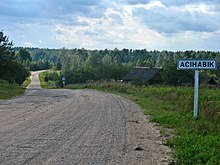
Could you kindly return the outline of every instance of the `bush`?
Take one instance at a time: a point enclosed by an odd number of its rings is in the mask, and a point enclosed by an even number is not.
[[[177,64],[175,63],[169,63],[164,66],[163,71],[161,77],[162,75],[162,80],[165,84],[170,85],[174,85],[174,86],[186,84],[192,85],[194,81],[194,72],[190,70],[177,70]]]
[[[44,88],[49,88],[62,87],[62,82],[61,77],[59,72],[50,72],[46,71],[48,72],[43,72],[39,74],[39,78],[41,83],[41,87]]]
[[[8,81],[10,83],[17,82],[15,83],[22,84],[25,80],[30,74],[30,72],[21,64],[15,61],[11,61],[10,63],[6,63],[6,64],[0,66],[0,73],[1,79]]]

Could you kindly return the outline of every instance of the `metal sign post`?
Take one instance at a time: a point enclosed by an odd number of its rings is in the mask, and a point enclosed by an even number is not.
[[[63,87],[65,87],[65,77],[63,75],[62,79],[63,83]]]
[[[198,117],[198,107],[199,89],[199,70],[216,70],[217,68],[217,62],[216,60],[206,59],[179,59],[177,69],[180,70],[195,70],[195,77],[194,94],[194,119],[196,120]]]
[[[198,100],[199,86],[199,70],[195,70],[195,79],[194,94],[194,119],[197,119],[198,117]]]

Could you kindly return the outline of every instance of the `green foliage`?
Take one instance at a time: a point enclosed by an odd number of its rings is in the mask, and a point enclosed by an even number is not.
[[[177,70],[177,63],[168,63],[164,65],[162,75],[161,74],[163,82],[168,85],[176,85],[174,86],[178,85],[185,84],[190,84],[192,85],[194,81],[194,72],[189,70]]]
[[[42,70],[46,70],[51,68],[51,64],[47,61],[43,62],[45,61],[40,60],[36,62],[30,62],[29,65],[26,66],[30,66],[29,67],[31,71]]]
[[[0,79],[5,80],[6,80],[10,83],[11,83],[15,82],[19,84],[22,84],[29,75],[30,74],[28,70],[20,63],[15,60],[15,54],[12,50],[11,48],[13,44],[11,43],[13,42],[9,42],[8,37],[4,36],[3,32],[0,32]]]
[[[81,67],[83,68],[79,68],[75,70],[71,70],[64,72],[63,76],[64,75],[65,75],[66,81],[67,84],[78,83],[84,83],[89,80],[94,80],[95,78],[95,70],[93,68],[89,67]]]
[[[59,72],[55,71],[47,71],[39,73],[39,77],[40,83],[42,88],[55,88],[60,87],[62,83],[61,81],[61,77]]]
[[[0,64],[2,65],[10,62],[15,59],[15,55],[13,51],[12,52],[11,48],[13,45],[13,43],[11,42],[9,42],[9,40],[7,36],[4,36],[4,35],[3,31],[0,31]]]
[[[24,82],[23,82],[21,86],[23,87],[21,88],[26,88],[31,82],[30,76],[29,78],[28,76]]]
[[[191,85],[193,81],[193,72],[187,71],[178,71],[174,65],[176,65],[178,59],[183,58],[210,58],[215,59],[220,63],[220,52],[202,51],[194,51],[190,50],[173,52],[164,50],[165,51],[148,51],[145,49],[138,50],[126,49],[118,50],[120,49],[108,50],[87,50],[83,48],[81,49],[49,49],[29,48],[25,48],[31,55],[33,61],[27,60],[24,62],[24,66],[28,67],[32,70],[42,70],[51,68],[61,70],[63,74],[67,74],[65,76],[69,77],[69,83],[78,82],[84,82],[87,80],[108,80],[115,79],[117,80],[122,79],[125,74],[130,71],[131,68],[135,66],[144,67],[160,67],[164,68],[164,72],[163,79],[165,84],[178,85]],[[207,74],[204,75],[204,79],[208,79],[213,78],[215,84],[220,85],[220,73],[219,68],[215,71],[207,71]],[[134,80],[136,84],[143,84],[142,82],[138,82],[138,80]],[[17,53],[21,48],[14,48]],[[68,76],[73,75],[73,78]],[[78,75],[80,74],[86,74],[84,75]]]
[[[0,99],[6,100],[4,99],[10,99],[17,96],[22,95],[25,91],[26,84],[27,85],[29,84],[27,83],[24,85],[23,86],[19,85],[16,83],[10,83],[4,80],[0,80]]]
[[[18,53],[17,55],[20,62],[23,62],[29,60],[27,61],[32,61],[31,55],[30,54],[25,48],[21,48]]]
[[[161,52],[157,51],[137,50],[129,50],[125,49],[121,50],[116,49],[112,50],[92,50],[78,49],[68,50],[64,48],[59,52],[59,60],[57,64],[57,68],[62,68],[62,72],[67,78],[67,83],[83,83],[89,80],[107,80],[105,81],[114,80],[121,80],[129,72],[131,68],[135,66],[146,67],[164,67],[161,73],[162,79],[164,84],[171,85],[192,85],[194,80],[194,75],[193,71],[177,71],[177,59],[182,58],[189,58],[193,57],[198,58],[198,57],[205,58],[218,58],[218,52],[193,51],[177,52],[163,51]],[[219,70],[211,74],[205,74],[203,79],[208,79],[212,77],[215,82],[216,83],[220,82],[217,77]],[[147,84],[146,82],[142,82],[141,79],[137,79],[133,80],[133,83],[138,85]],[[212,71],[207,71],[209,73]]]
[[[171,141],[167,142],[167,144],[174,148],[176,151],[175,155],[178,159],[177,161],[176,159],[176,164],[196,164],[194,165],[201,164],[219,164],[220,162],[220,156],[219,152],[220,144],[220,136],[218,135],[206,135],[206,136],[194,134],[188,134],[190,135],[185,135],[181,137],[175,138]]]
[[[54,69],[59,70],[63,69],[62,68],[62,65],[60,61],[60,58],[58,58],[57,61],[54,66]]]
[[[53,68],[56,69],[60,70],[61,68],[60,64],[58,62],[58,55],[60,50],[58,49],[48,49],[32,48],[28,48],[16,47],[12,49],[16,52],[18,61],[21,61],[20,57],[19,59],[20,53],[21,50],[21,54],[25,54],[27,55],[21,56],[25,58],[22,62],[24,66],[29,68],[29,69],[33,71],[40,70],[44,70]],[[25,53],[23,53],[23,50],[25,50]],[[30,54],[30,58],[29,56]],[[57,67],[58,65],[58,69]]]
[[[82,67],[76,68],[78,69],[69,70],[62,72],[65,76],[66,78],[66,82],[67,84],[78,83],[84,83],[91,80],[120,80],[123,78],[130,68],[126,66],[116,65],[118,64],[113,64],[111,65],[100,65],[96,67],[93,67],[86,65]]]
[[[13,61],[11,62],[0,66],[0,71],[1,79],[6,80],[10,83],[17,82],[15,83],[22,84],[25,80],[30,74],[28,70],[24,68],[22,64],[21,64],[17,62]]]
[[[66,82],[67,84],[76,83],[84,83],[90,80],[109,80],[116,79],[114,80],[122,79],[125,75],[130,69],[131,68],[127,65],[123,65],[117,62],[119,61],[118,57],[117,58],[113,58],[109,55],[105,53],[109,53],[107,50],[103,52],[101,51],[88,51],[83,49],[81,50],[74,50],[71,52],[63,48],[60,52],[59,57],[59,62],[62,66],[62,75],[66,77]],[[119,56],[118,55],[119,50],[115,50],[115,56]]]

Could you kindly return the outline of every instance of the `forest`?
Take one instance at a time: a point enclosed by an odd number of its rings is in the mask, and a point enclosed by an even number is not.
[[[67,84],[78,83],[84,83],[88,81],[103,81],[122,80],[125,75],[134,67],[145,67],[154,68],[152,67],[162,68],[162,84],[173,85],[192,85],[194,81],[194,71],[181,71],[177,70],[177,60],[182,58],[203,59],[216,59],[219,64],[220,60],[220,52],[206,51],[195,51],[191,50],[187,51],[176,51],[176,52],[164,50],[165,51],[156,51],[158,50],[150,51],[143,49],[139,50],[125,49],[120,50],[116,48],[113,50],[104,49],[106,50],[87,50],[83,48],[79,49],[64,49],[66,48],[58,49],[51,49],[29,48],[24,49],[29,52],[32,60],[27,59],[22,63],[31,70],[48,69],[61,70],[61,72],[52,74],[47,76],[46,80],[56,80],[57,85],[62,85],[61,81],[61,77],[65,76]],[[219,66],[218,69],[214,71],[201,71],[202,78],[206,80],[212,79],[214,80],[213,84],[218,85],[220,84],[220,77]],[[20,51],[25,48],[15,48],[15,52],[22,54]]]
[[[177,60],[182,58],[205,59],[216,59],[219,64],[220,60],[220,52],[206,51],[196,51],[192,50],[182,51],[176,51],[176,52],[164,50],[164,51],[140,49],[124,49],[120,50],[116,48],[113,50],[88,50],[83,48],[79,49],[68,49],[64,48],[58,49],[38,48],[34,48],[12,47],[13,43],[8,41],[10,40],[1,31],[0,36],[1,41],[0,50],[0,79],[6,80],[10,82],[16,82],[21,84],[28,75],[30,71],[42,70],[47,69],[52,69],[60,72],[55,72],[47,76],[46,79],[56,81],[57,86],[62,86],[61,77],[65,76],[66,80],[66,84],[79,83],[84,83],[88,81],[103,81],[122,80],[125,75],[134,67],[145,67],[154,68],[152,67],[162,68],[161,78],[162,76],[162,84],[171,85],[192,85],[194,80],[194,75],[193,71],[181,71],[177,70]],[[201,71],[202,77],[205,79],[212,79],[215,85],[220,85],[220,71],[218,66],[218,69],[213,71]]]

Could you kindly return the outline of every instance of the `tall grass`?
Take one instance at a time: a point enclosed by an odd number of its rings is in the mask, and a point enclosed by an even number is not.
[[[5,99],[10,99],[14,97],[22,95],[25,91],[26,87],[30,84],[30,78],[27,78],[22,85],[19,85],[15,83],[8,83],[8,82],[4,80],[0,80],[0,99],[7,100]]]
[[[199,91],[199,118],[195,121],[193,118],[193,103],[194,89],[189,87],[174,87],[154,86],[140,87],[129,84],[113,83],[92,83],[90,84],[67,86],[67,88],[89,88],[122,94],[139,104],[144,109],[144,113],[150,115],[153,122],[159,123],[163,126],[172,130],[173,138],[168,140],[164,143],[170,146],[173,150],[174,160],[175,158],[174,164],[220,164],[220,89],[212,89],[201,87]]]
[[[42,88],[48,88],[52,89],[54,88],[58,88],[59,84],[59,81],[61,81],[60,75],[60,71],[58,71],[48,70],[44,72],[40,72],[39,74],[39,78],[40,84]],[[46,80],[48,81],[45,81]]]

